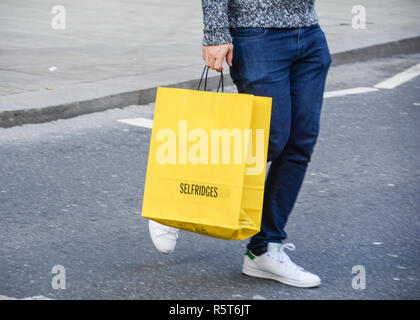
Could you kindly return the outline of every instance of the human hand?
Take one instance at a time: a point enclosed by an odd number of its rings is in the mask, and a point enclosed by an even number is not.
[[[202,53],[202,57],[205,63],[210,69],[215,70],[219,72],[223,70],[222,66],[225,59],[228,65],[232,67],[233,51],[233,47],[232,43],[227,44],[206,46],[203,46]]]

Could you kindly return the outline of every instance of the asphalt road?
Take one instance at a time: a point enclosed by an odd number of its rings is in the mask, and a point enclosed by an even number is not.
[[[21,298],[41,295],[53,299],[383,299],[420,299],[420,76],[393,89],[325,99],[320,137],[299,198],[286,229],[297,250],[289,254],[294,261],[321,276],[323,283],[321,287],[309,290],[289,287],[273,281],[250,278],[241,274],[241,267],[246,241],[225,241],[182,231],[175,253],[168,255],[158,253],[149,239],[147,223],[140,215],[150,133],[150,129],[127,125],[116,120],[139,117],[152,118],[153,106],[136,106],[47,123],[0,130],[0,295]],[[409,55],[332,68],[329,75],[327,91],[373,85],[419,62],[420,55]],[[352,267],[360,264],[366,269],[366,290],[352,288]],[[66,270],[66,289],[52,289],[52,267],[61,264]]]

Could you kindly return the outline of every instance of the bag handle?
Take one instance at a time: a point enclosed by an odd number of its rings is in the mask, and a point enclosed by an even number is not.
[[[205,66],[202,73],[197,89],[199,92],[200,90],[200,89],[204,74],[205,74],[204,85],[204,91],[207,91],[207,82],[209,67],[207,66]],[[219,72],[221,73],[219,82],[216,93],[217,91],[218,93],[221,86],[222,91],[220,92],[224,92],[223,72],[224,71]]]

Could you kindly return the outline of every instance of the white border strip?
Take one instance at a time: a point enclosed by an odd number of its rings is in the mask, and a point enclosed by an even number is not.
[[[2,295],[0,295],[0,300],[52,300],[46,297],[41,295],[29,297],[24,298],[20,299],[14,298],[15,297],[10,297]]]

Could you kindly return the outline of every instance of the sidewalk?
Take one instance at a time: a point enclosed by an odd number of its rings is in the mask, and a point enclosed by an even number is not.
[[[99,1],[64,0],[59,3],[66,8],[66,30],[54,30],[50,25],[52,17],[51,9],[58,3],[46,0],[23,0],[18,3],[11,0],[2,0],[0,7],[0,127],[26,123],[47,121],[132,104],[141,104],[153,101],[156,87],[167,85],[190,87],[200,75],[203,64],[201,58],[202,19],[201,0],[179,0],[175,3],[165,0],[145,0],[139,1],[117,0]],[[367,30],[354,30],[351,26],[353,0],[317,0],[317,7],[320,23],[326,34],[335,63],[342,63],[353,59],[362,59],[402,52],[419,50],[420,24],[420,2],[413,0],[364,0],[357,3],[365,6],[367,15]],[[417,37],[416,41],[394,42]]]

